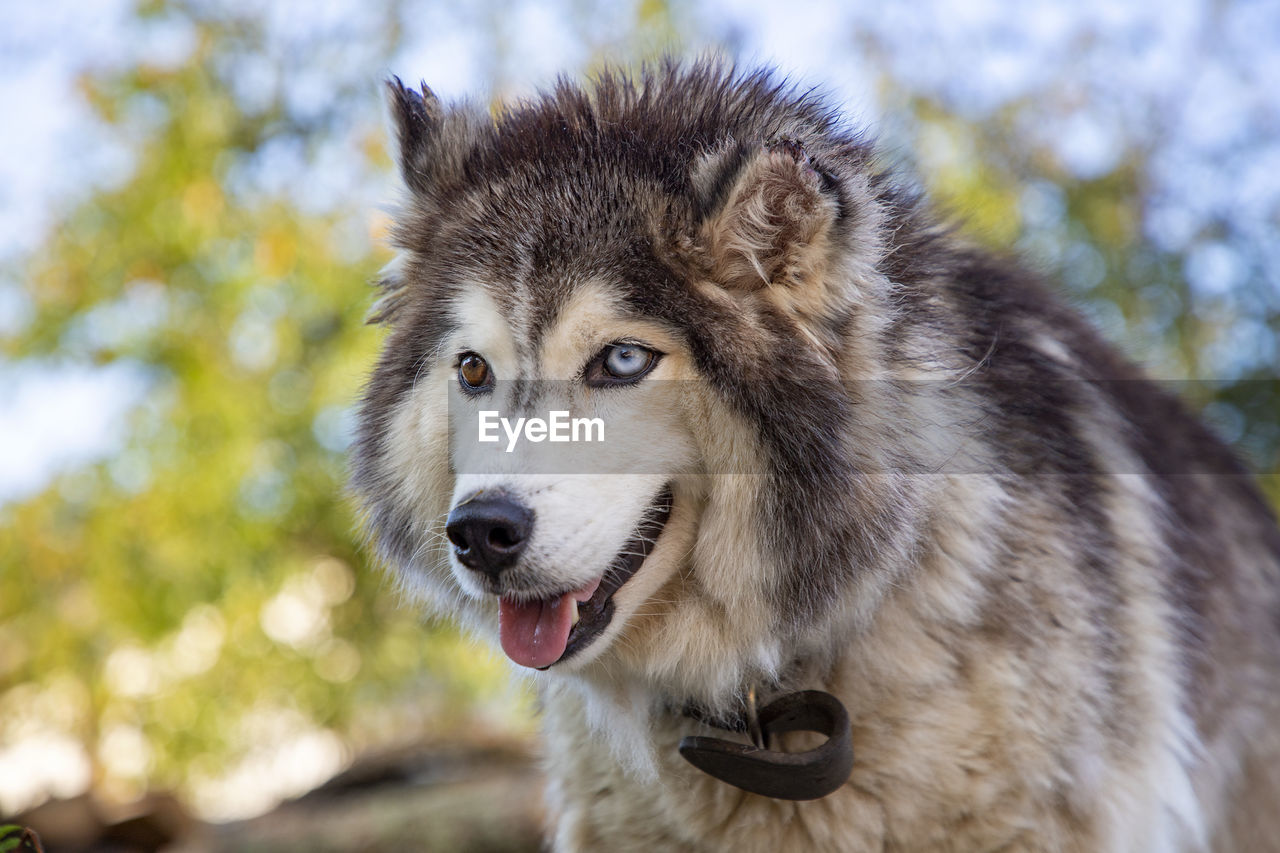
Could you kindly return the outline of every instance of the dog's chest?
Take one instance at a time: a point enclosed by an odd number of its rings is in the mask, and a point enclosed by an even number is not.
[[[743,853],[758,851],[919,851],[1017,849],[1043,849],[1022,835],[1038,805],[996,797],[985,812],[973,812],[978,802],[994,793],[983,788],[987,781],[976,777],[951,790],[944,771],[916,758],[908,765],[894,766],[893,755],[906,755],[906,743],[861,751],[865,757],[847,784],[834,794],[817,801],[791,802],[751,795],[701,773],[680,758],[675,747],[682,736],[696,732],[697,725],[680,717],[658,724],[654,743],[658,777],[647,780],[623,770],[619,759],[600,738],[590,734],[580,708],[560,705],[546,718],[547,756],[555,849],[559,851],[633,851],[678,850]],[[1039,822],[1050,849],[1062,850],[1050,821]]]

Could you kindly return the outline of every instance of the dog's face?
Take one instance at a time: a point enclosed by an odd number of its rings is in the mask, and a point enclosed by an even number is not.
[[[706,68],[690,74],[667,73],[640,85],[610,78],[591,97],[569,87],[494,120],[471,109],[444,110],[431,94],[390,87],[408,199],[394,230],[400,257],[386,275],[378,317],[392,328],[363,404],[353,477],[381,551],[412,593],[498,642],[515,664],[552,672],[624,669],[682,696],[712,696],[740,685],[746,674],[776,671],[810,631],[869,588],[871,553],[892,552],[890,518],[906,518],[901,489],[871,477],[849,478],[849,455],[877,453],[853,430],[845,376],[878,373],[870,347],[847,346],[853,330],[873,341],[883,278],[876,273],[876,201],[856,142],[819,135],[829,120],[807,100],[781,100],[766,78],[743,82]]]
[[[688,399],[680,393],[690,376],[687,352],[670,329],[625,310],[608,282],[587,280],[565,288],[565,302],[550,316],[539,315],[535,286],[501,296],[501,286],[476,282],[459,293],[433,379],[449,388],[447,431],[454,477],[444,526],[451,575],[470,600],[491,612],[496,604],[501,646],[514,662],[530,668],[582,666],[604,651],[641,606],[670,580],[689,545],[689,519],[695,499],[681,478],[694,472],[698,457]],[[551,424],[548,436],[515,427],[522,419]],[[487,417],[493,442],[479,441],[479,427]],[[397,452],[415,453],[412,441]]]

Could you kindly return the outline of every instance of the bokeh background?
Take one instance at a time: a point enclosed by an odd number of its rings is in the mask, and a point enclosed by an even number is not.
[[[712,53],[775,66],[801,84],[821,86],[979,241],[1020,251],[1149,371],[1176,386],[1260,472],[1273,500],[1280,496],[1280,5],[1270,0],[858,2],[519,0],[328,0],[261,3],[239,0],[0,3],[0,602],[0,817],[73,799],[104,825],[127,818],[160,791],[191,821],[245,821],[375,756],[418,754],[468,744],[518,753],[532,732],[533,703],[501,663],[445,626],[423,623],[362,551],[343,476],[354,401],[382,334],[362,322],[372,300],[366,284],[388,259],[386,204],[395,200],[380,82],[390,73],[499,108],[556,78],[661,55]],[[413,843],[479,846],[445,825],[463,806],[440,810]],[[375,830],[358,842],[330,839],[337,849],[374,849]]]

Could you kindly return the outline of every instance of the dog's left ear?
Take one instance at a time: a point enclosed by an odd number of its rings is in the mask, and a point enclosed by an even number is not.
[[[410,189],[421,192],[427,188],[432,172],[431,160],[433,144],[441,129],[443,110],[439,99],[424,82],[420,84],[420,92],[405,86],[397,76],[387,81],[388,105],[396,128],[399,151],[399,162],[402,178]]]
[[[833,184],[816,168],[800,143],[787,140],[751,151],[727,150],[709,156],[694,175],[694,184],[702,196],[704,214],[699,241],[711,264],[713,277],[727,288],[757,289],[767,286],[802,286],[822,274],[833,227],[839,215],[839,202]]]

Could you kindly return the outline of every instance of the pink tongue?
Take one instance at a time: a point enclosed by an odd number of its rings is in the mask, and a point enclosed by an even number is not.
[[[542,668],[556,662],[564,654],[573,622],[573,615],[578,602],[587,600],[599,584],[598,580],[580,590],[570,592],[551,600],[520,602],[504,597],[500,599],[499,623],[500,639],[503,650],[514,662],[527,667]]]
[[[500,639],[503,650],[513,661],[526,667],[539,668],[552,664],[563,655],[572,625],[572,611],[577,605],[570,592],[550,601],[517,602],[506,598],[500,599]]]

